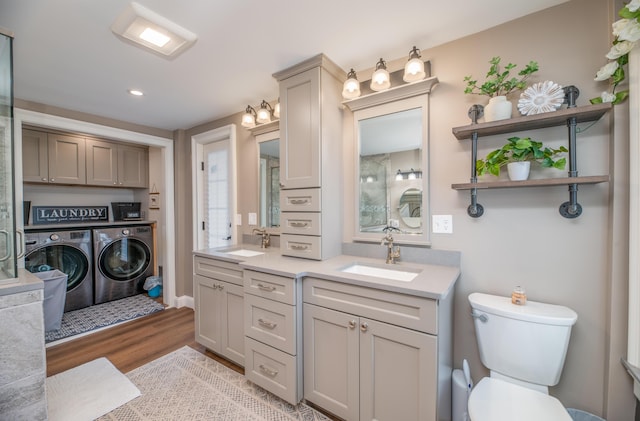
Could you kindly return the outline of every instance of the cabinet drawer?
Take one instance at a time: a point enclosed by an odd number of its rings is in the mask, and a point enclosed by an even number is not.
[[[199,256],[194,256],[194,272],[199,275],[226,281],[238,285],[243,285],[243,275],[242,271],[237,263],[232,263]]]
[[[361,316],[423,332],[437,335],[437,301],[430,299],[337,282],[308,277],[303,279],[303,301],[309,303]]]
[[[301,396],[298,390],[298,372],[297,359],[293,356],[245,336],[245,377],[249,380],[290,403],[294,405],[297,404]]]
[[[296,283],[294,279],[250,270],[244,270],[244,286],[245,292],[251,294],[292,305],[296,304]]]
[[[322,260],[321,241],[321,237],[307,236],[303,235],[281,234],[280,241],[281,255],[296,257],[319,260]]]
[[[281,211],[284,212],[321,212],[321,193],[319,188],[312,188],[310,189],[303,189],[281,190],[280,193],[280,197]]]
[[[303,235],[310,235],[317,236],[321,235],[321,213],[293,212],[281,212],[281,232],[283,233]]]
[[[245,335],[292,355],[297,355],[296,342],[296,330],[295,328],[297,324],[294,306],[247,294],[245,299],[244,328]]]

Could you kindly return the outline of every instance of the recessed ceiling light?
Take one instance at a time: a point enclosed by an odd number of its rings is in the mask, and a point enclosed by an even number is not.
[[[138,96],[142,96],[145,94],[142,91],[134,89],[129,89],[128,91],[131,95]]]
[[[193,33],[162,16],[142,6],[136,2],[132,2],[116,20],[111,27],[112,31],[124,40],[137,46],[141,46],[166,58],[174,58],[195,43],[197,36]]]

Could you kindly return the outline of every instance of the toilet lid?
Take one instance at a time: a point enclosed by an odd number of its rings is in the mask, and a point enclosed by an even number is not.
[[[549,395],[495,378],[484,377],[472,391],[468,403],[469,416],[472,421],[538,421],[542,420],[571,421],[572,419],[559,400]]]

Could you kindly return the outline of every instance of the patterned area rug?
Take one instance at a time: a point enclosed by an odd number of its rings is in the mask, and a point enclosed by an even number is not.
[[[45,333],[45,343],[56,341],[108,326],[154,313],[163,310],[164,306],[150,298],[144,293],[133,296],[64,313],[60,329],[51,331]]]
[[[149,363],[126,374],[129,379],[138,387],[142,395],[98,419],[104,421],[150,421],[162,420],[199,421],[203,420],[220,421],[232,421],[261,420],[265,421],[292,420],[329,421],[327,417],[303,403],[293,406],[246,380],[244,376],[230,369],[185,345],[185,347]]]

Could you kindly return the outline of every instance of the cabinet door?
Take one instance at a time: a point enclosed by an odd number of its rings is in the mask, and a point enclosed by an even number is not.
[[[436,356],[438,339],[434,336],[367,319],[360,318],[360,420],[376,420],[380,421],[403,420],[409,421],[436,420],[437,361]]]
[[[220,353],[224,356],[238,364],[244,367],[244,342],[245,338],[244,331],[244,288],[240,286],[224,282],[219,282],[221,294],[221,330]]]
[[[48,168],[47,133],[30,130],[22,130],[23,181],[28,182],[48,182]]]
[[[117,186],[117,172],[118,168],[117,155],[117,145],[109,142],[102,141],[91,139],[87,139],[86,144],[86,160],[87,184],[107,186]]]
[[[356,421],[359,417],[359,343],[358,318],[348,314],[304,303],[303,307],[304,373],[304,398],[344,419]]]
[[[211,278],[207,278],[199,275],[194,275],[194,293],[196,341],[213,351],[220,352],[220,347],[221,313],[220,309],[221,305],[221,295],[217,287],[221,282]]]
[[[118,150],[118,186],[143,188],[148,186],[148,150],[145,148],[123,145],[119,145]]]
[[[280,142],[280,158],[281,162],[280,179],[284,189],[321,187],[320,166],[321,159],[320,106],[320,68],[314,68],[284,80],[280,82],[280,101],[281,105],[280,128],[281,137]]]
[[[85,151],[85,139],[76,137],[48,133],[48,140],[49,182],[60,184],[86,184]]]

